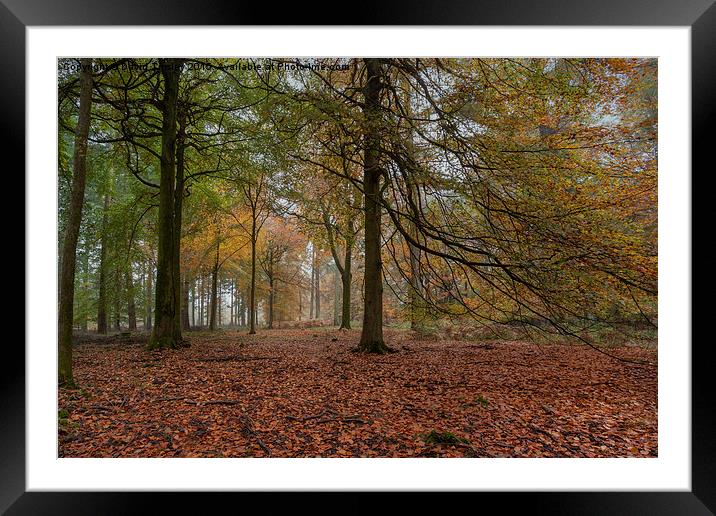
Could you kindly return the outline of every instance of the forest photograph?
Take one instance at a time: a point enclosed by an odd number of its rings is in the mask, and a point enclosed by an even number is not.
[[[57,447],[59,457],[133,458],[658,458],[657,58],[502,57],[98,58],[67,57],[57,59]]]

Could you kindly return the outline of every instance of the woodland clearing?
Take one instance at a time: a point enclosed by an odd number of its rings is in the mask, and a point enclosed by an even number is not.
[[[74,348],[75,377],[80,389],[59,389],[59,457],[653,457],[657,456],[657,367],[621,362],[583,346],[513,341],[483,341],[420,339],[407,330],[385,330],[394,352],[384,355],[368,355],[352,351],[358,343],[360,331],[338,331],[334,328],[268,330],[249,336],[243,331],[198,332],[190,334],[191,347],[178,350],[146,351],[147,335],[85,336]],[[610,347],[610,352],[624,358],[656,362],[656,349],[634,346]]]

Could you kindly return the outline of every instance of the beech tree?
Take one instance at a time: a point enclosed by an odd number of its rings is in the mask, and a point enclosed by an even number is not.
[[[381,71],[382,65],[379,59],[367,58],[364,62],[365,68],[364,105],[363,109],[364,119],[364,166],[363,187],[365,220],[364,224],[365,252],[365,298],[362,330],[359,347],[363,352],[384,353],[387,349],[383,339],[383,305],[382,301],[383,285],[381,247],[381,214],[382,208],[380,180],[383,175],[380,162],[381,152],[381,93],[384,83],[384,77]]]
[[[61,258],[60,281],[59,324],[58,381],[60,385],[70,385],[74,384],[72,370],[72,336],[74,300],[74,290],[77,244],[82,216],[85,190],[87,150],[91,111],[92,71],[92,60],[88,58],[80,59],[80,87],[79,110],[75,135],[71,200],[67,225],[65,231]]]
[[[178,260],[177,252],[178,246],[174,236],[181,222],[181,214],[176,211],[175,197],[180,198],[184,190],[174,193],[182,178],[177,177],[176,158],[177,123],[177,107],[179,92],[179,82],[182,61],[178,59],[160,60],[161,73],[163,78],[164,93],[160,105],[162,116],[162,125],[158,219],[158,241],[157,274],[155,286],[155,321],[149,344],[150,348],[179,347],[182,340],[179,317],[180,297],[177,289],[178,279],[175,280]]]

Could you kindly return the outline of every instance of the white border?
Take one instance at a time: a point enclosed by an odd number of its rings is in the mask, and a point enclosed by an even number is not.
[[[455,28],[277,28],[27,27],[27,255],[28,259],[26,320],[27,436],[27,490],[270,490],[274,489],[469,490],[690,490],[691,415],[690,368],[690,28],[465,27]],[[452,56],[657,56],[659,60],[659,320],[659,458],[650,459],[100,459],[56,458],[56,318],[56,199],[57,175],[56,138],[56,60],[58,56],[151,56]]]

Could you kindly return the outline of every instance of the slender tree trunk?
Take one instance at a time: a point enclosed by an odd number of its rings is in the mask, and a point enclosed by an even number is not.
[[[236,278],[232,278],[230,285],[231,285],[231,327],[238,326],[238,309],[237,282]]]
[[[352,250],[355,232],[353,222],[349,220],[346,225],[345,244],[345,252],[342,264],[338,252],[328,214],[325,210],[323,216],[330,248],[333,258],[335,267],[341,279],[341,293],[335,295],[336,299],[341,298],[342,300],[340,304],[341,310],[340,318],[340,329],[350,329],[351,278],[352,258]],[[336,317],[338,317],[338,310],[334,306],[334,324],[338,324]],[[339,289],[338,282],[334,280],[336,289]]]
[[[316,261],[316,266],[315,289],[316,287],[315,300],[316,306],[315,311],[315,315],[316,319],[321,319],[320,306],[320,293],[321,295],[320,286],[320,261]]]
[[[128,329],[131,331],[137,331],[136,312],[135,297],[134,284],[132,274],[131,261],[128,265],[128,269],[126,272],[126,289],[127,299]]]
[[[90,275],[89,258],[90,251],[89,246],[89,240],[85,238],[84,240],[83,261],[83,277],[82,284],[85,292],[89,292],[90,287],[89,280]],[[82,331],[87,332],[88,330],[88,304],[86,301],[81,305],[82,312],[81,327]]]
[[[333,309],[333,326],[339,326],[340,322],[341,302],[341,276],[340,272],[334,264],[333,273],[334,290]]]
[[[182,311],[181,315],[182,319],[182,329],[188,331],[190,330],[189,304],[190,280],[187,273],[185,273],[184,278],[182,292]]]
[[[250,295],[250,308],[249,323],[250,327],[249,334],[256,334],[256,306],[255,302],[256,284],[256,252],[257,234],[256,236],[257,228],[257,215],[255,206],[252,210],[251,248],[251,272]]]
[[[388,349],[384,342],[382,330],[382,266],[380,241],[381,235],[380,180],[381,176],[380,161],[380,103],[381,83],[379,59],[367,58],[364,60],[367,72],[367,83],[365,87],[365,100],[363,109],[365,121],[364,142],[364,175],[363,179],[365,226],[365,286],[364,313],[361,339],[358,347],[361,351],[373,353],[385,353]]]
[[[314,318],[315,298],[315,279],[316,275],[315,262],[315,244],[312,243],[311,268],[310,294],[309,315],[309,320],[312,320]]]
[[[237,310],[236,317],[237,321],[237,326],[243,326],[243,320],[244,302],[242,290],[240,288],[239,281],[237,278],[236,283],[236,292]]]
[[[209,327],[211,331],[215,331],[216,327],[217,305],[218,298],[217,293],[217,288],[219,264],[219,237],[217,236],[214,265],[212,269],[211,301],[211,309]]]
[[[145,316],[146,320],[145,329],[150,331],[152,327],[152,294],[153,286],[152,288],[153,281],[154,269],[152,259],[147,264],[147,277],[145,297]]]
[[[275,297],[274,290],[274,280],[273,276],[269,276],[269,302],[268,325],[268,329],[272,329],[274,320],[274,301]]]
[[[206,308],[205,313],[205,325],[208,329],[210,325],[211,303],[211,273],[209,272],[206,277],[205,292],[205,304]]]
[[[113,298],[114,300],[114,329],[119,332],[121,329],[121,296],[122,290],[121,273],[118,265],[114,272],[114,284],[115,290]]]
[[[205,281],[204,289],[205,301],[205,325],[208,329],[210,325],[211,315],[211,299],[212,295],[211,290],[211,270],[206,274]]]
[[[229,325],[231,328],[234,324],[234,297],[233,282],[231,279],[229,282]]]
[[[191,282],[191,325],[192,327],[196,326],[196,281],[194,278]]]
[[[141,273],[140,282],[140,289],[142,298],[142,302],[140,305],[142,325],[145,330],[146,328],[146,307],[144,301],[146,294],[146,287],[147,283],[146,278],[146,264],[144,260],[139,261],[141,265],[140,269]]]
[[[80,83],[80,100],[78,122],[75,134],[72,187],[69,215],[63,243],[59,289],[60,293],[58,321],[58,385],[74,386],[72,366],[72,337],[74,301],[74,284],[76,261],[76,251],[82,216],[86,178],[86,166],[87,144],[91,110],[92,70],[92,60],[86,58],[81,60]]]
[[[218,284],[217,298],[218,306],[218,327],[221,328],[223,323],[222,315],[223,295],[223,288],[224,284],[222,279],[218,279]]]
[[[183,108],[177,108],[177,119],[178,127],[175,152],[176,156],[174,199],[174,210],[173,214],[174,220],[173,230],[172,275],[175,304],[179,313],[174,320],[174,341],[178,344],[182,345],[186,344],[182,336],[184,325],[183,317],[186,307],[183,303],[184,298],[181,269],[181,246],[182,216],[184,192],[184,161],[186,116]]]
[[[162,138],[160,166],[160,181],[158,225],[159,230],[155,306],[156,322],[148,345],[149,349],[162,348],[177,348],[180,344],[177,335],[179,311],[179,301],[175,281],[175,214],[174,197],[176,169],[175,165],[177,129],[177,104],[181,61],[177,59],[161,59],[160,64],[164,85],[164,93],[161,105],[162,113]]]
[[[237,326],[241,326],[241,311],[243,310],[243,306],[241,297],[241,292],[238,279],[239,278],[235,279],[234,294],[236,302],[235,317],[235,321]]]
[[[352,272],[352,250],[353,242],[352,239],[347,242],[342,276],[342,304],[341,329],[351,329],[351,294]]]
[[[204,274],[202,273],[199,280],[199,325],[203,327],[204,325]]]
[[[110,200],[110,196],[108,192],[104,197],[104,201],[100,242],[99,286],[97,325],[97,334],[107,334],[108,327],[106,286],[107,280],[107,239],[106,235],[107,231]]]

